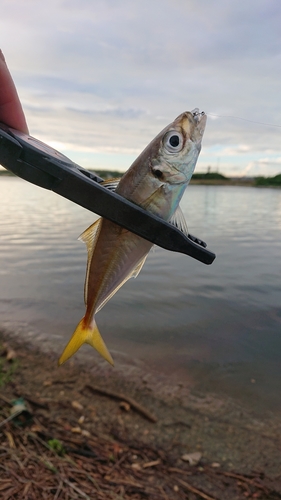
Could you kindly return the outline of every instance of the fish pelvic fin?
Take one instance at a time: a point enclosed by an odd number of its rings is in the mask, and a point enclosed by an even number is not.
[[[68,343],[59,359],[58,364],[60,365],[64,363],[73,355],[78,351],[82,344],[87,343],[97,350],[102,357],[112,365],[114,365],[113,360],[103,340],[97,326],[95,322],[90,327],[85,324],[84,317],[79,323],[69,342]]]

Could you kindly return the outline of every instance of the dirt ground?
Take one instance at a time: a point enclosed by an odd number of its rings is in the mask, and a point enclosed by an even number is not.
[[[281,499],[281,423],[271,415],[261,421],[231,401],[223,401],[210,394],[182,395],[180,387],[173,395],[157,389],[145,380],[135,380],[111,369],[85,366],[70,361],[58,369],[56,354],[41,352],[31,346],[0,334],[0,498],[4,500],[21,499],[80,499],[123,500],[132,499],[171,500],[175,499],[236,500],[247,498],[265,500]]]

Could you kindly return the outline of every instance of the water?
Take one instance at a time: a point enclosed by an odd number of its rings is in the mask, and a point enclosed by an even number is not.
[[[117,364],[141,363],[145,370],[155,369],[159,373],[165,373],[173,383],[191,384],[193,388],[235,398],[246,404],[281,413],[281,376],[280,369],[281,345],[281,190],[217,186],[189,186],[181,204],[191,232],[208,242],[208,247],[218,255],[212,266],[206,266],[186,256],[168,252],[159,248],[151,252],[139,277],[126,283],[97,316],[99,328]],[[86,260],[86,248],[76,239],[84,229],[96,219],[95,215],[54,194],[15,178],[0,178],[0,224],[1,228],[0,267],[0,326],[45,347],[52,347],[59,354],[84,313],[83,288]],[[89,346],[83,346],[77,357],[95,363],[99,358]]]

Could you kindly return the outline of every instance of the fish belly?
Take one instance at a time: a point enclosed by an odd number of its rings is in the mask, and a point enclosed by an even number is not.
[[[152,244],[146,240],[106,219],[102,219],[102,224],[92,254],[87,277],[87,296],[86,300],[87,308],[86,316],[90,324],[95,313],[101,309],[104,305],[130,277],[136,277],[140,270],[148,253],[152,246]]]

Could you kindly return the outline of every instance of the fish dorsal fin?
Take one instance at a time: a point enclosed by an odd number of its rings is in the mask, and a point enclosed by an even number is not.
[[[107,179],[102,182],[101,183],[102,186],[110,190],[111,191],[115,191],[119,183],[120,179],[121,178],[109,178],[111,179]]]
[[[188,236],[188,229],[186,221],[183,213],[179,205],[178,207],[174,213],[169,221],[172,224],[187,236]]]
[[[87,306],[88,286],[88,280],[91,262],[95,247],[100,231],[102,223],[102,218],[100,218],[90,226],[80,235],[78,239],[82,241],[86,244],[88,253],[87,267],[86,274],[84,290],[84,301]]]
[[[147,257],[147,255],[145,255],[145,256],[140,262],[133,270],[132,272],[127,275],[124,279],[99,305],[96,310],[96,313],[102,309],[102,308],[112,297],[123,285],[128,279],[137,277],[143,266]]]

